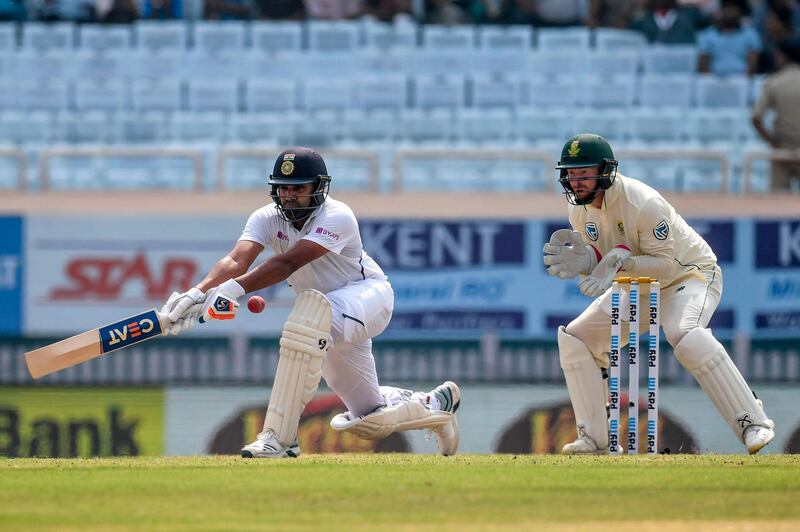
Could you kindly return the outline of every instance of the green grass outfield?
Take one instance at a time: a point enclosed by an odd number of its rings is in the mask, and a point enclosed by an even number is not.
[[[119,530],[461,530],[513,529],[522,530],[699,530],[800,530],[800,455],[735,456],[731,455],[608,457],[575,457],[532,455],[465,455],[448,458],[430,455],[359,455],[307,455],[295,460],[244,460],[237,457],[191,457],[92,459],[0,459],[0,530],[68,529]]]

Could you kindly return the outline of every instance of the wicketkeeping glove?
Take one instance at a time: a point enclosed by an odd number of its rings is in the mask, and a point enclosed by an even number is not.
[[[231,279],[208,291],[203,305],[201,314],[199,318],[200,323],[210,320],[229,320],[234,318],[239,305],[237,299],[245,294],[245,289],[234,280]]]
[[[579,288],[583,294],[592,297],[597,297],[604,293],[612,284],[619,271],[622,267],[624,262],[632,253],[629,249],[622,247],[616,247],[607,253],[587,277],[580,281]]]
[[[549,274],[564,279],[571,279],[581,274],[588,274],[597,263],[597,258],[593,250],[586,245],[578,232],[567,229],[559,229],[552,234],[549,241],[543,248],[544,255],[543,260]]]

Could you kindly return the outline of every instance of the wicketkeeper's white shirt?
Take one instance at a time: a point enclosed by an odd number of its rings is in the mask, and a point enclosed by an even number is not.
[[[288,278],[288,282],[297,294],[306,289],[315,289],[325,293],[342,288],[350,283],[368,279],[388,280],[386,275],[373,259],[364,251],[356,217],[346,204],[328,197],[321,207],[307,220],[302,229],[298,230],[281,216],[274,204],[269,204],[253,212],[247,222],[240,239],[256,242],[266,247],[271,247],[276,254],[284,252],[301,239],[309,240],[327,248],[329,252],[299,269]]]

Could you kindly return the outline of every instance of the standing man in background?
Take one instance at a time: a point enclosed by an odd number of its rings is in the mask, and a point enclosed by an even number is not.
[[[781,66],[779,71],[767,77],[752,111],[752,124],[759,134],[773,149],[800,150],[800,37],[795,37],[781,41],[778,45],[778,61]],[[774,160],[771,164],[771,190],[790,190],[793,178],[800,184],[800,160],[791,162]],[[767,129],[764,120],[766,113],[771,110],[775,112],[775,120],[771,131]]]
[[[242,457],[271,458],[296,457],[301,453],[296,435],[301,414],[313,396],[322,377],[349,410],[332,418],[333,429],[350,431],[364,439],[381,439],[396,431],[425,428],[434,432],[442,455],[455,455],[460,439],[455,413],[460,403],[460,389],[450,380],[427,393],[379,385],[372,350],[372,338],[384,331],[393,313],[394,294],[388,279],[374,260],[363,249],[358,223],[350,207],[327,196],[331,179],[321,156],[311,149],[300,147],[285,150],[277,158],[269,182],[273,203],[256,210],[250,217],[239,240],[198,285],[183,294],[173,292],[161,311],[172,323],[168,331],[175,335],[203,319],[234,319],[239,297],[286,280],[298,296],[282,333],[279,361],[263,429],[254,442],[242,448]],[[276,254],[251,270],[256,258],[269,245]],[[203,303],[201,314],[192,314],[192,305]]]
[[[544,261],[549,273],[562,279],[582,278],[578,286],[585,295],[596,298],[580,316],[558,330],[559,356],[576,419],[578,438],[561,449],[565,454],[603,454],[609,452],[607,409],[608,393],[603,381],[605,369],[609,367],[611,286],[620,271],[626,276],[657,278],[661,284],[662,328],[680,363],[694,376],[735,434],[753,455],[774,438],[774,425],[721,344],[707,326],[722,296],[722,272],[710,247],[657,191],[640,181],[617,174],[618,163],[608,142],[595,134],[579,134],[564,145],[557,169],[560,173],[559,181],[570,204],[569,218],[572,229],[557,230],[544,247]],[[642,330],[649,325],[643,320]]]

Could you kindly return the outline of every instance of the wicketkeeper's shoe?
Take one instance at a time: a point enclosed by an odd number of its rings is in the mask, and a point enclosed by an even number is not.
[[[604,448],[600,448],[594,440],[590,437],[585,435],[582,435],[574,441],[565,445],[564,446],[561,451],[562,454],[576,454],[595,455],[608,454],[609,452],[608,447]]]
[[[439,401],[439,409],[451,413],[451,421],[433,430],[436,435],[438,445],[442,455],[447,456],[456,454],[459,443],[459,429],[456,412],[460,405],[460,389],[456,384],[450,381],[447,381],[434,389],[430,394],[434,395]]]
[[[244,458],[297,458],[301,453],[297,440],[295,440],[289,447],[284,447],[278,440],[275,434],[270,429],[259,434],[254,442],[242,448],[241,455]]]
[[[744,442],[750,454],[755,454],[772,441],[775,435],[774,430],[774,423],[771,419],[766,421],[769,426],[751,426],[745,429],[744,434]]]

